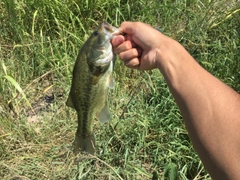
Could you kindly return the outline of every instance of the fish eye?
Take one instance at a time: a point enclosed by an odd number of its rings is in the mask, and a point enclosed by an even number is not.
[[[98,35],[98,31],[94,31],[94,35],[97,36]]]

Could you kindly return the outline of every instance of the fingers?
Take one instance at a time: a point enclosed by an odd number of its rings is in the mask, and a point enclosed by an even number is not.
[[[125,41],[125,37],[122,35],[117,35],[119,36],[115,36],[111,41],[111,42],[114,48],[115,47],[116,47],[123,43]]]
[[[142,53],[142,49],[138,48],[132,48],[130,49],[129,49],[120,53],[119,54],[119,58],[124,62],[125,66],[130,67],[128,68],[133,68],[138,69],[139,65],[140,65],[140,61]]]
[[[132,36],[128,34],[124,36],[120,35],[119,35],[113,38],[111,42],[113,46],[113,50],[115,54],[118,54],[120,59],[122,60],[127,67],[134,68],[138,68],[140,61],[139,60],[142,54],[143,50],[132,40]]]
[[[130,68],[139,69],[140,62],[139,58],[133,58],[133,59],[125,61],[124,60],[124,65]]]
[[[122,52],[127,51],[131,49],[137,47],[134,45],[136,44],[128,40],[124,42],[114,49],[116,51],[113,51],[117,54],[120,54]]]
[[[119,28],[119,30],[124,34],[116,36],[111,40],[111,41],[113,48],[113,53],[118,54],[120,59],[124,62],[125,66],[129,67],[130,68],[134,68],[139,70],[143,70],[156,68],[156,61],[155,63],[156,55],[156,51],[159,47],[159,41],[160,43],[162,39],[161,37],[161,33],[156,30],[152,27],[150,25],[139,22],[123,22]]]
[[[136,48],[132,48],[132,49],[127,50],[120,53],[119,54],[119,58],[124,61],[127,61],[135,58],[140,57],[140,55],[137,49]]]
[[[140,57],[142,53],[142,49],[136,45],[136,43],[130,40],[127,40],[121,43],[120,42],[122,41],[121,37],[117,37],[112,40],[113,47],[114,45],[118,45],[118,46],[116,46],[112,49],[114,49],[114,53],[119,55],[119,58],[124,61],[127,61],[134,58],[139,57]],[[118,44],[121,44],[119,45]]]
[[[138,47],[138,45],[132,40],[132,36],[130,35],[126,35],[124,36],[121,35],[117,36],[113,38],[111,43],[112,43],[114,49],[114,53],[118,54],[124,51],[128,50],[132,48]]]
[[[123,51],[125,50],[129,50],[128,49],[136,47],[138,45],[131,39],[133,38],[129,35],[124,35],[126,36],[120,35],[116,36],[111,40],[111,42],[112,44],[114,49],[114,53],[118,54]]]

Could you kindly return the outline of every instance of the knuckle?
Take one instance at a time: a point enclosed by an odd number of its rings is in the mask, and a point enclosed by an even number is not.
[[[134,56],[138,57],[139,55],[138,51],[135,47],[133,50],[134,50],[133,55],[134,53]]]
[[[118,55],[121,60],[125,60],[125,54],[123,53],[119,53],[119,55]]]
[[[128,50],[132,48],[132,45],[130,41],[127,41],[125,42],[126,50]]]

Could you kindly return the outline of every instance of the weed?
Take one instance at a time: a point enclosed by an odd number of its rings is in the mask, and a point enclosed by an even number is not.
[[[182,121],[182,117],[166,84],[165,80],[157,70],[144,73],[126,68],[120,61],[116,62],[114,74],[115,78],[115,89],[110,92],[109,99],[109,104],[112,114],[112,119],[108,124],[100,125],[97,121],[94,128],[97,144],[97,156],[88,156],[84,154],[73,155],[71,147],[77,125],[75,112],[64,105],[70,88],[72,67],[81,46],[99,22],[104,19],[113,25],[118,26],[124,20],[143,21],[161,29],[164,33],[179,41],[196,59],[202,66],[234,89],[240,92],[240,49],[239,28],[240,6],[236,1],[178,0],[142,0],[138,1],[128,0],[100,1],[50,0],[35,1],[23,0],[16,1],[10,0],[1,0],[0,5],[0,131],[0,179],[126,179],[210,179],[192,146]]]

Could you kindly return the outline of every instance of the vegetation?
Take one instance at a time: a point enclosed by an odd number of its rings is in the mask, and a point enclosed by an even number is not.
[[[109,104],[112,114],[112,119],[109,123],[101,125],[96,121],[95,130],[96,140],[98,146],[96,156],[89,156],[85,154],[74,155],[71,146],[77,126],[75,111],[65,106],[66,99],[70,88],[72,68],[79,49],[98,23],[104,19],[118,27],[123,20],[142,21],[159,28],[167,35],[179,41],[196,59],[202,66],[240,93],[240,10],[239,1],[197,0],[141,0],[137,1],[129,0],[78,0],[31,0],[1,0],[0,5],[0,168],[0,178],[6,180],[49,179],[181,179],[209,179],[209,178],[191,144],[184,126],[181,115],[173,99],[161,74],[156,70],[144,72],[128,69],[118,60],[115,67],[115,89],[110,92]]]

